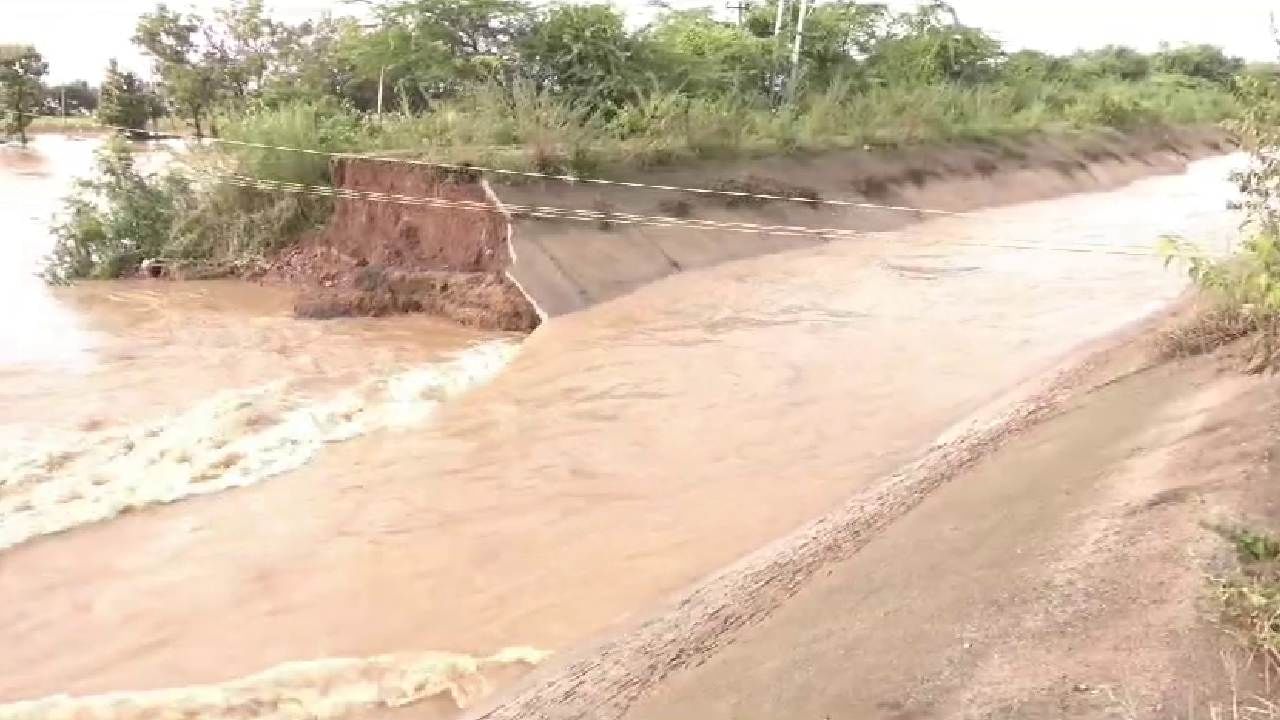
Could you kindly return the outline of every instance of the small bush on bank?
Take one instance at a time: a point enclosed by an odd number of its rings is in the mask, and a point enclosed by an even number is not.
[[[66,201],[66,209],[62,218],[54,227],[55,243],[45,274],[50,283],[65,283],[81,278],[110,278],[133,272],[144,260],[160,256],[173,228],[180,198],[189,193],[189,187],[180,176],[168,174],[161,177],[145,176],[137,170],[129,144],[122,139],[112,138],[97,153],[95,179],[77,181],[73,193]]]
[[[201,274],[224,274],[253,267],[301,233],[324,222],[330,213],[331,199],[309,195],[269,192],[219,181],[218,177],[236,168],[234,159],[215,152],[194,152],[161,174],[145,174],[137,170],[129,143],[114,137],[98,153],[95,178],[78,181],[53,229],[56,242],[46,265],[45,279],[61,285],[79,279],[109,279],[133,274],[147,260],[156,260],[166,267]]]
[[[1225,258],[1208,256],[1192,245],[1178,238],[1167,238],[1163,248],[1168,262],[1176,260],[1184,264],[1191,279],[1220,307],[1219,317],[1232,317],[1229,326],[1256,333],[1257,338],[1249,364],[1251,372],[1274,367],[1280,355],[1276,337],[1280,326],[1280,161],[1280,86],[1273,78],[1241,78],[1241,118],[1230,123],[1250,157],[1249,167],[1232,175],[1242,193],[1239,207],[1245,211],[1244,240],[1235,254]]]

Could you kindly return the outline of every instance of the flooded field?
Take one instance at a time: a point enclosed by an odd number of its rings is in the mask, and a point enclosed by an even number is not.
[[[222,702],[336,702],[351,674],[382,689],[408,681],[416,691],[367,691],[353,709],[438,696],[441,715],[542,658],[643,615],[655,602],[802,523],[908,459],[967,412],[1088,340],[1161,307],[1181,291],[1185,278],[1153,256],[1026,249],[1151,246],[1161,233],[1180,233],[1214,247],[1225,243],[1237,221],[1225,208],[1232,157],[1198,162],[1187,174],[1145,180],[1121,190],[984,211],[881,234],[679,274],[585,311],[553,319],[528,338],[470,332],[424,317],[307,321],[292,319],[285,290],[236,282],[178,283],[132,281],[50,289],[32,275],[50,245],[45,220],[89,155],[89,143],[42,137],[27,154],[0,149],[0,291],[14,310],[0,317],[0,512],[0,704],[51,696],[191,688],[164,696],[171,705],[214,694]],[[335,658],[306,667],[303,682],[248,683],[264,671]],[[0,717],[34,717],[32,706],[0,705]],[[478,658],[501,658],[503,667],[486,671]],[[134,717],[122,704],[103,716]]]

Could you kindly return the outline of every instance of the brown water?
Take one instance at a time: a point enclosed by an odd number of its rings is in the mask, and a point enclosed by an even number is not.
[[[1162,306],[1182,289],[1182,277],[1151,257],[1000,249],[980,243],[1132,246],[1175,231],[1219,246],[1236,222],[1224,209],[1230,159],[1203,161],[1185,175],[1147,180],[1122,190],[986,211],[879,236],[676,275],[589,311],[554,319],[523,342],[467,332],[422,317],[314,322],[292,320],[280,291],[242,284],[99,283],[55,291],[17,277],[45,251],[42,199],[57,194],[78,147],[42,138],[47,175],[19,175],[11,157],[0,171],[0,227],[19,229],[0,248],[6,297],[24,311],[0,317],[0,466],[22,481],[0,484],[0,536],[24,518],[0,555],[0,701],[206,684],[242,678],[289,661],[444,651],[468,660],[516,645],[558,651],[640,615],[662,598],[800,524],[903,462],[967,412],[1080,343]]]

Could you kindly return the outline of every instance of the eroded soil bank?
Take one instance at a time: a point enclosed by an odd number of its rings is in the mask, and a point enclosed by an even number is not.
[[[334,184],[340,188],[405,202],[395,202],[343,197],[334,199],[334,212],[326,227],[273,259],[266,276],[303,286],[295,311],[303,317],[318,317],[423,312],[476,328],[521,331],[532,330],[540,321],[533,307],[506,274],[511,262],[508,219],[499,211],[481,178],[473,173],[440,171],[409,165],[341,158],[333,160]]]
[[[299,303],[299,313],[308,316],[424,311],[477,327],[529,330],[543,317],[582,309],[668,275],[727,261],[831,241],[804,228],[864,232],[887,231],[932,216],[899,209],[843,206],[526,178],[489,187],[476,173],[373,160],[335,160],[335,183],[346,190],[380,194],[385,200],[340,198],[328,227],[276,260],[271,275],[311,287]],[[610,175],[631,182],[957,212],[1115,187],[1152,174],[1180,172],[1194,159],[1231,150],[1231,140],[1213,127],[1065,135],[1046,135],[978,144],[814,153]],[[553,208],[603,213],[606,218],[538,217],[519,208]],[[688,224],[697,221],[790,227],[786,232]],[[673,227],[627,221],[623,214],[672,219]]]

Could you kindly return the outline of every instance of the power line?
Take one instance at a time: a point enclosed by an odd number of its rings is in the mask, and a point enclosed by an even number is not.
[[[616,222],[628,221],[640,224],[671,225],[739,230],[755,233],[764,232],[798,235],[848,238],[864,236],[864,232],[841,228],[821,228],[805,226],[773,225],[734,221],[723,221],[661,216],[640,215],[626,212],[563,208],[547,206],[531,206],[503,203],[503,208],[509,212],[522,215],[561,216],[570,214],[579,215],[589,220]],[[277,181],[236,174],[226,174],[225,177],[244,182],[267,182],[279,187],[290,186],[305,190],[319,190],[354,194],[359,199],[373,199],[410,204],[432,204],[436,202],[449,203],[449,207],[472,207],[486,210],[492,208],[491,204],[478,201],[453,200],[348,189],[329,186],[310,186],[289,181]]]
[[[819,240],[865,238],[868,234],[845,230],[835,234],[831,229],[778,226],[759,226],[747,223],[737,223],[655,216],[644,216],[538,206],[505,205],[499,206],[483,202],[401,195],[268,180],[233,174],[204,174],[208,179],[234,186],[255,189],[416,206],[437,207],[498,214],[507,212],[518,216],[594,223],[716,230],[756,235],[806,237]],[[1149,247],[1087,245],[1083,246],[1047,245],[1031,243],[955,241],[947,244],[955,246],[1150,257],[1164,257]]]
[[[601,224],[615,224],[728,231],[747,234],[810,238],[823,240],[867,237],[866,233],[847,229],[780,225],[643,215],[621,212],[503,204],[502,209],[483,202],[411,196],[271,180],[242,175],[202,173],[217,182],[249,188],[336,197],[347,199],[492,212],[506,211],[517,215],[542,219],[560,219]],[[971,214],[835,200],[826,200],[734,191],[661,185],[490,168],[471,165],[325,151],[219,138],[203,138],[207,142],[324,156],[423,166],[469,172],[486,172],[576,182],[775,200],[788,200],[812,203],[897,210],[953,216],[965,216]],[[1091,244],[1069,246],[1028,243],[1006,243],[955,241],[950,245],[978,247],[1137,256],[1165,256],[1146,246],[1123,246]],[[170,136],[104,124],[103,128],[143,133],[158,138],[201,142],[190,136]]]
[[[623,187],[637,189],[721,196],[742,199],[797,202],[813,206],[832,206],[914,213],[918,215],[962,216],[967,213],[935,209],[845,200],[818,198],[713,188],[705,188],[640,182],[488,167],[469,163],[456,163],[348,152],[339,152],[213,137],[198,138],[182,135],[174,136],[121,126],[101,125],[106,129],[150,136],[156,139],[175,139],[219,144],[283,152],[290,152],[335,158],[352,159],[427,167],[450,170],[559,181],[571,184],[588,184]]]
[[[930,215],[953,216],[963,214],[950,211],[843,200],[827,199],[732,190],[659,184],[517,170],[480,166],[467,163],[453,163],[404,158],[397,158],[356,153],[332,152],[220,138],[205,138],[209,142],[268,150],[302,153],[330,157],[421,166],[459,171],[475,172],[560,181],[572,184],[590,184],[616,186],[628,188],[723,196],[744,199],[799,202],[811,205],[824,205],[905,212]]]

